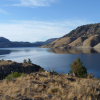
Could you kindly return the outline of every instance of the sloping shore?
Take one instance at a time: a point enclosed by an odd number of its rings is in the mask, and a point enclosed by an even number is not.
[[[1,81],[0,84],[0,100],[100,100],[100,80],[96,79],[94,79],[80,78],[65,74],[58,74],[54,72],[35,72],[30,74],[25,77],[21,77],[16,79],[6,80]]]
[[[88,77],[86,78],[82,78],[76,77],[72,75],[66,74],[59,74],[53,71],[49,72],[45,71],[41,72],[34,71],[36,72],[32,72],[29,74],[26,75],[28,76],[23,77],[7,79],[6,80],[4,79],[0,81],[0,100],[100,100],[100,79]]]

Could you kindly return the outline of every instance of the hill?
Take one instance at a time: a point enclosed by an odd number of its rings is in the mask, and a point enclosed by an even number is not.
[[[40,46],[48,44],[56,40],[58,38],[53,38],[49,39],[45,41],[38,41],[34,43],[35,45]]]
[[[51,43],[47,45],[42,46],[40,47],[51,48],[91,48],[98,44],[99,42],[100,44],[100,23],[96,24],[91,24],[85,25],[78,27],[77,28],[73,30],[69,33],[60,38],[55,41],[54,41]]]
[[[75,38],[82,37],[89,37],[93,35],[97,35],[96,34],[100,35],[100,23],[96,23],[98,24],[89,24],[77,27],[77,28],[73,30],[69,33],[63,36],[64,37],[77,37]]]
[[[69,43],[70,43],[76,39],[75,37],[63,37],[65,38],[60,38],[56,40],[49,44],[48,44],[41,47],[52,48],[65,47],[67,47]]]
[[[3,42],[9,42],[11,41],[3,37],[0,37],[0,43]]]
[[[43,42],[37,42],[33,43],[27,42],[13,42],[3,37],[0,37],[0,48],[4,48],[13,47],[35,47],[42,46],[42,45],[50,43],[57,39],[58,38],[55,38],[49,39]]]

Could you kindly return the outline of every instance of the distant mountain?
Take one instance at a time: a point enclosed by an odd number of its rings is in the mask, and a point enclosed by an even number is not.
[[[34,44],[40,46],[48,44],[56,40],[58,38],[52,38],[50,39],[49,39],[43,42],[42,41],[38,41],[32,44]]]
[[[51,43],[46,45],[40,47],[51,48],[91,48],[95,46],[95,48],[100,46],[96,46],[99,42],[100,44],[100,23],[96,24],[91,24],[85,25],[78,27],[77,28],[73,30],[69,33],[60,38],[59,38]]]
[[[46,40],[43,44],[45,45],[50,43],[56,40],[58,38],[53,38]]]
[[[0,43],[3,42],[9,42],[11,41],[3,37],[0,37]]]
[[[4,48],[13,47],[31,47],[38,46],[34,44],[29,42],[12,42],[9,40],[3,37],[0,37],[0,48]]]
[[[17,42],[13,42],[3,37],[0,37],[0,48],[4,48],[13,47],[36,47],[41,46],[45,44],[47,44],[57,39],[58,38],[48,39],[47,41],[43,42],[37,42],[33,43],[27,42],[22,42],[24,41],[19,42],[15,41]]]

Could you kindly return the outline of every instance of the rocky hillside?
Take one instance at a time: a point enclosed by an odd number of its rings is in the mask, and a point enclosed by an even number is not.
[[[50,72],[44,71],[46,72],[34,72],[24,77],[20,77],[16,79],[14,78],[13,78],[9,80],[1,80],[0,83],[0,100],[100,100],[100,81],[99,79],[90,77],[86,78],[80,78],[73,75],[65,74],[59,74],[55,72]]]
[[[23,73],[27,73],[28,74],[34,72],[39,71],[39,70],[41,67],[37,65],[30,63],[32,64],[26,63],[28,62],[18,63],[14,61],[8,60],[4,61],[0,61],[0,79],[2,79],[8,75],[15,72]]]
[[[83,37],[89,37],[93,35],[97,35],[96,34],[100,35],[100,23],[96,24],[91,24],[85,25],[78,27],[77,28],[73,30],[69,33],[63,36],[64,37],[78,37],[76,38]]]
[[[5,60],[7,61],[2,60],[1,62],[0,60],[0,78],[2,77],[4,79],[0,79],[0,96],[0,100],[100,100],[100,79],[96,78],[93,77],[95,76],[91,73],[90,73],[85,77],[84,78],[78,77],[78,75],[74,73],[73,73],[70,75],[69,73],[65,74],[58,74],[57,72],[51,71],[49,72],[44,70],[44,69],[37,65],[31,63],[27,63],[24,59],[24,62],[23,63],[19,63],[9,60]],[[18,76],[18,74],[14,74],[15,73],[13,72],[23,73],[27,73],[23,75],[25,76]],[[5,76],[7,76],[7,77],[5,79]],[[8,77],[9,73],[10,75],[10,78],[9,75]],[[13,74],[13,76],[11,76],[11,75]]]
[[[42,46],[42,47],[49,48],[78,48],[76,47],[80,48],[78,47],[83,48],[91,48],[95,46],[96,47],[98,46],[96,46],[99,42],[100,44],[100,23],[98,24],[91,24],[85,25],[78,27],[77,28],[73,30],[69,33],[60,38],[55,41],[54,41],[51,43],[47,45]]]

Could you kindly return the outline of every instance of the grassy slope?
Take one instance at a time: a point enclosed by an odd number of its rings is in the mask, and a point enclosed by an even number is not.
[[[99,84],[100,80],[96,79],[89,79],[83,78],[73,77],[69,75],[64,74],[60,75],[62,74],[53,75],[48,72],[44,72],[38,73],[35,72],[30,74],[25,77],[20,77],[16,79],[8,80],[10,81],[5,80],[1,81],[0,84],[0,98],[3,98],[1,100],[5,100],[7,94],[9,97],[9,99],[7,100],[12,100],[16,98],[17,98],[18,94],[21,94],[21,96],[25,96],[29,98],[35,98],[36,100],[40,100],[39,98],[41,98],[41,100],[76,100],[74,99],[77,98],[77,100],[93,100],[90,98],[95,98],[94,100],[99,96],[95,93],[100,89],[100,85]],[[54,96],[50,98],[46,95],[50,95],[49,94]]]

